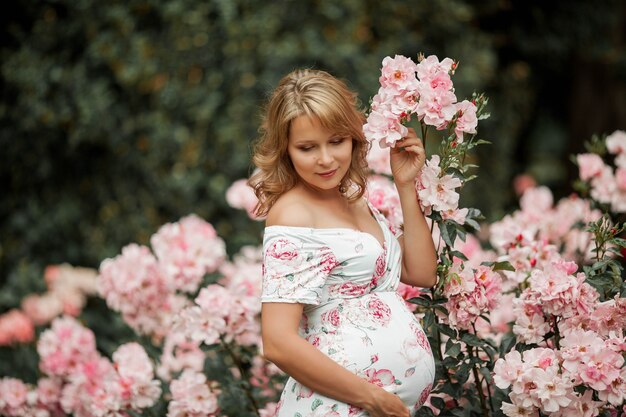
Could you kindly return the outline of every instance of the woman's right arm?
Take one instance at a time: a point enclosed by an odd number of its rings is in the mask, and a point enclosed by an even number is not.
[[[367,411],[371,417],[409,417],[409,410],[398,397],[356,375],[335,362],[298,335],[298,328],[304,305],[296,303],[262,303],[262,332],[264,357],[275,364],[281,369],[300,383],[319,394],[359,407]]]

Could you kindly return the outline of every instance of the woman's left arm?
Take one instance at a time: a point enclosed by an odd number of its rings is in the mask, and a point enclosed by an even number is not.
[[[391,166],[395,184],[398,190],[404,222],[404,233],[399,239],[402,250],[402,268],[401,281],[405,284],[422,287],[433,287],[436,283],[437,256],[430,229],[420,208],[415,187],[415,181],[425,162],[425,151],[421,140],[417,136],[413,129],[409,129],[409,133],[407,137],[396,143],[395,147],[391,149]]]

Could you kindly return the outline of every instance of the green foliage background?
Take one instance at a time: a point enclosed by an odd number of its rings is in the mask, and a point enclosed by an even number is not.
[[[458,97],[470,96],[474,89],[489,94],[492,117],[481,128],[482,137],[494,143],[476,156],[480,177],[464,191],[464,205],[478,207],[491,219],[499,217],[513,205],[512,177],[526,170],[558,191],[572,175],[566,154],[579,150],[591,134],[626,128],[626,61],[624,29],[626,8],[620,0],[555,2],[486,0],[481,2],[458,0],[375,1],[367,0],[264,1],[258,0],[111,0],[27,0],[1,17],[0,191],[0,312],[19,305],[24,294],[44,290],[41,275],[44,265],[64,262],[94,267],[130,242],[146,243],[160,225],[194,212],[211,222],[226,241],[231,254],[244,244],[258,244],[263,225],[228,207],[223,196],[230,183],[249,174],[250,143],[255,139],[263,100],[283,75],[296,67],[319,67],[347,80],[366,104],[377,90],[380,62],[387,55],[402,54],[414,57],[420,52],[459,59],[460,67],[454,78]],[[100,304],[101,320],[109,320]]]

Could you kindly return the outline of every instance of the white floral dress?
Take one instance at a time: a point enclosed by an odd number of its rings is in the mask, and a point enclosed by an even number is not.
[[[317,228],[282,226],[265,227],[262,302],[305,303],[300,327],[301,336],[342,366],[372,383],[398,395],[413,413],[422,405],[430,393],[435,373],[434,359],[428,340],[419,323],[396,291],[401,273],[401,249],[397,238],[399,234],[376,209],[370,206],[384,234],[384,246],[371,234],[348,228]],[[281,396],[277,417],[364,417],[369,415],[364,410],[316,393],[290,377]]]

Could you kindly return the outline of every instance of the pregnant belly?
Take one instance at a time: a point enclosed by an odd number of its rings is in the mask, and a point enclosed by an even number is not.
[[[383,292],[370,294],[357,298],[335,300],[308,317],[309,331],[306,339],[341,365],[370,382],[398,395],[409,408],[420,402],[420,398],[433,382],[435,373],[433,356],[427,338],[415,317],[406,307],[403,300],[394,292]]]

